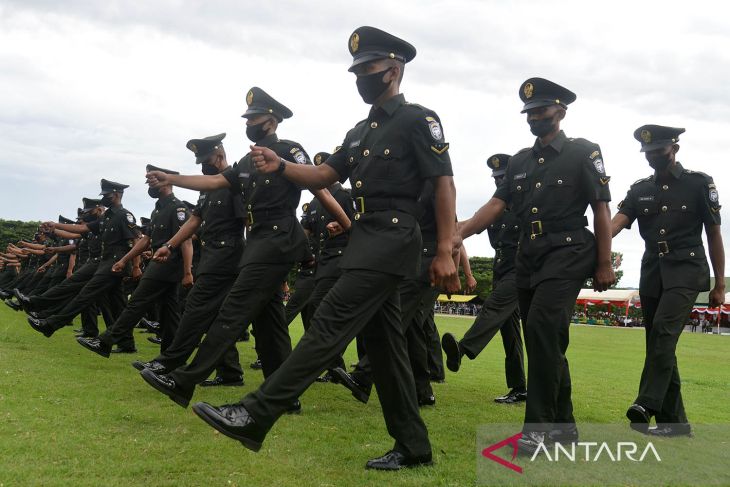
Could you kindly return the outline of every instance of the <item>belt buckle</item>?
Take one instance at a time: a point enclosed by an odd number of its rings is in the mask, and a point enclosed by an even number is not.
[[[355,199],[356,207],[356,211],[359,213],[364,213],[365,211],[365,206],[364,197],[356,197]]]
[[[251,211],[248,211],[247,214],[247,222],[248,226],[249,226],[253,225],[254,221],[253,215]]]
[[[542,235],[542,223],[539,219],[538,221],[532,221],[530,225],[531,225],[531,231],[530,238],[533,240],[538,236]]]
[[[667,241],[661,241],[657,243],[659,252],[660,254],[661,255],[669,253],[670,250]]]

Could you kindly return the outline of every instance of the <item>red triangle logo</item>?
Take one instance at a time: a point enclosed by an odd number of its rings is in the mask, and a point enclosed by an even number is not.
[[[522,436],[521,431],[520,433],[494,444],[482,450],[482,456],[516,472],[521,474],[523,473],[523,469],[517,465],[511,462],[497,456],[491,453],[502,448],[508,445],[512,445],[513,449],[512,454],[512,462],[516,458],[518,451],[518,441]]]

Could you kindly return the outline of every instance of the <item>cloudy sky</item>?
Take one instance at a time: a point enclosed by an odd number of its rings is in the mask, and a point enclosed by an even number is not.
[[[651,173],[631,132],[646,122],[686,127],[679,159],[686,167],[713,175],[723,201],[730,171],[721,159],[730,129],[730,99],[725,92],[730,73],[730,33],[722,3],[658,1],[631,2],[451,1],[416,0],[352,2],[323,1],[178,1],[1,0],[0,15],[0,218],[31,220],[73,215],[83,196],[96,196],[101,177],[132,185],[125,196],[125,206],[138,216],[148,215],[153,207],[144,185],[144,165],[150,163],[192,174],[198,169],[185,145],[186,140],[227,131],[225,143],[230,160],[241,158],[248,149],[242,118],[248,88],[260,86],[293,110],[295,116],[280,126],[279,136],[300,142],[312,154],[338,146],[347,130],[368,113],[349,72],[348,35],[359,25],[374,25],[409,40],[419,49],[416,59],[408,65],[402,88],[408,100],[427,106],[440,114],[454,166],[459,216],[466,219],[491,196],[494,188],[485,159],[496,152],[512,153],[533,143],[516,93],[523,79],[534,76],[547,77],[573,90],[578,96],[562,126],[569,137],[584,137],[601,145],[614,199],[613,212],[632,182]],[[624,253],[624,284],[637,286],[643,244],[635,228],[614,240],[614,249]],[[494,255],[485,235],[466,241],[470,255]],[[177,196],[194,201],[197,195],[180,189]]]

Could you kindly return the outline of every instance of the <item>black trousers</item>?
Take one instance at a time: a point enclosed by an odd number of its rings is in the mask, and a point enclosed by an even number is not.
[[[554,423],[574,423],[573,408],[571,397],[572,388],[568,362],[565,354],[569,344],[569,328],[574,306],[582,284],[583,280],[547,279],[529,289],[518,288],[519,304],[525,335],[525,341],[528,358],[528,394],[525,412],[525,424],[530,424],[532,429],[549,431]]]
[[[30,294],[47,274],[46,272],[40,273],[36,271],[16,287],[24,294]]]
[[[285,319],[288,326],[300,313],[305,331],[310,326],[310,322],[314,312],[313,308],[310,304],[310,299],[317,283],[314,276],[304,276],[300,275],[295,282],[295,289],[285,307]]]
[[[681,393],[681,385],[676,356],[676,346],[699,292],[691,289],[683,288],[664,289],[658,298],[641,295],[642,311],[646,328],[646,355],[640,382],[638,397],[635,402],[656,411],[656,423],[686,423],[687,419]]]
[[[123,276],[111,274],[95,274],[84,286],[72,301],[66,304],[59,312],[52,315],[47,318],[47,323],[57,330],[71,323],[75,316],[91,306],[95,305],[97,301],[101,300],[110,308],[110,313],[114,316],[118,316],[124,308],[126,301],[121,288]],[[110,322],[106,322],[108,327]]]
[[[112,326],[108,326],[106,331],[99,336],[100,340],[109,346],[124,342],[128,343],[133,334],[134,328],[147,311],[159,305],[159,320],[161,327],[162,338],[161,349],[165,349],[172,343],[180,318],[178,303],[178,281],[164,281],[142,277],[131,296],[125,308]]]
[[[441,381],[445,380],[445,375],[443,359],[443,354],[441,346],[441,336],[435,323],[434,314],[434,308],[435,300],[438,296],[438,293],[431,304],[427,308],[425,302],[422,311],[424,320],[422,325],[426,336],[428,351],[428,364],[431,380]]]
[[[288,262],[279,264],[255,263],[244,265],[224,301],[191,363],[186,367],[177,369],[170,374],[182,390],[188,390],[191,396],[195,385],[207,378],[220,362],[222,357],[235,343],[249,324],[253,324],[253,329],[256,339],[256,349],[262,365],[262,371],[266,377],[273,373],[291,352],[291,343],[285,318],[281,287],[292,265]]]
[[[32,289],[28,289],[28,295],[41,294],[50,288],[54,280],[55,274],[55,269],[50,269],[42,274],[42,278],[36,283]]]
[[[465,355],[473,361],[499,331],[501,333],[505,354],[505,371],[507,386],[511,388],[524,388],[526,384],[524,366],[523,345],[520,327],[518,300],[518,293],[516,285],[516,274],[512,271],[494,283],[492,292],[484,303],[477,317],[460,342],[460,346],[464,351]]]
[[[315,313],[311,325],[289,357],[276,372],[266,379],[259,389],[246,396],[242,402],[257,422],[265,428],[270,428],[285,410],[347,346],[358,333],[362,333],[364,345],[371,362],[373,374],[388,432],[395,440],[394,449],[409,456],[427,455],[431,450],[426,427],[419,413],[413,376],[407,354],[407,344],[401,321],[398,287],[401,277],[371,270],[346,270],[323,300]]]
[[[194,285],[187,294],[185,309],[179,323],[178,329],[171,344],[154,359],[162,364],[169,370],[173,370],[184,365],[199,344],[203,336],[208,330],[236,279],[236,275],[204,274],[197,276]],[[225,379],[236,379],[243,376],[243,371],[240,365],[238,351],[234,343],[222,357],[221,361],[216,365],[217,375]]]
[[[39,295],[34,295],[30,297],[30,310],[42,310],[57,307],[66,303],[79,293],[87,283],[95,274],[98,267],[98,262],[88,262],[70,277],[60,284]]]

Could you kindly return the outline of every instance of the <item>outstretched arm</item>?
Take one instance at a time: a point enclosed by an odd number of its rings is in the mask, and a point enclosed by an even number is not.
[[[169,184],[180,187],[200,191],[211,191],[217,189],[230,187],[230,184],[222,174],[210,175],[189,175],[169,174],[159,171],[151,171],[146,174],[147,183],[152,187],[158,187]]]
[[[280,169],[280,167],[283,163],[283,171],[281,174],[286,178],[299,186],[312,190],[318,190],[329,186],[339,180],[339,175],[335,169],[325,163],[317,166],[298,164],[286,161],[277,155],[275,152],[268,148],[256,146],[251,146],[251,150],[252,160],[257,170],[262,173],[273,173]]]

